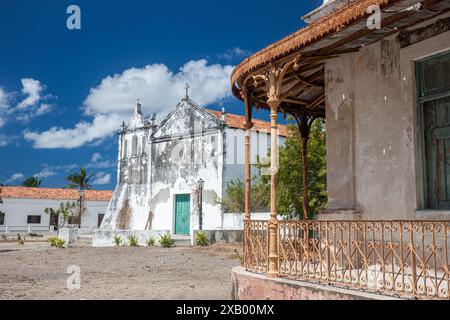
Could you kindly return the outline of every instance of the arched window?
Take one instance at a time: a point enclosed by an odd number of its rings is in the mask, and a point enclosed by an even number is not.
[[[137,156],[137,150],[138,140],[136,134],[134,137],[133,135],[132,142],[132,156]]]
[[[142,141],[142,154],[145,154],[146,152],[146,146],[147,140],[146,136],[143,136]]]
[[[127,141],[125,138],[123,145],[123,147],[122,158],[125,159],[127,158]]]

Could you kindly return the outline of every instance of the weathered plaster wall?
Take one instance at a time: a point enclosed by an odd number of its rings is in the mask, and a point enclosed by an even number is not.
[[[221,207],[217,200],[221,197],[222,189],[223,144],[222,123],[208,113],[195,107],[189,106],[186,102],[182,102],[175,111],[154,135],[152,145],[152,172],[151,181],[152,187],[151,210],[153,214],[153,228],[167,230],[175,231],[175,200],[177,194],[190,194],[190,235],[193,229],[198,229],[198,211],[196,207],[194,192],[197,181],[201,178],[205,181],[203,192],[203,228],[216,229],[221,227],[222,216]]]
[[[396,218],[415,218],[418,201],[416,181],[417,169],[415,112],[416,112],[414,61],[450,49],[450,33],[446,32],[421,42],[401,49],[395,35],[374,44],[361,48],[359,52],[342,55],[326,64],[326,74],[327,162],[328,176],[329,206],[327,212],[340,212],[332,218],[349,217],[336,209],[349,205],[356,210],[346,212],[357,212],[360,205],[365,219]],[[434,22],[437,18],[418,25],[414,29]]]
[[[102,224],[102,229],[119,230],[123,229],[142,230],[149,228],[153,230],[168,230],[175,234],[175,213],[176,195],[183,194],[190,194],[190,234],[199,227],[199,218],[195,192],[197,180],[204,179],[203,200],[203,230],[238,229],[243,222],[238,219],[231,219],[223,214],[219,200],[223,198],[227,182],[239,178],[244,179],[244,131],[226,127],[224,122],[214,116],[190,100],[183,99],[169,115],[156,127],[147,124],[140,113],[135,111],[128,125],[124,125],[119,136],[119,180]],[[265,158],[270,144],[270,135],[265,132],[251,131],[252,162],[256,163],[257,157]],[[280,138],[280,144],[284,143],[285,138]],[[137,147],[133,147],[133,141],[137,141]]]
[[[359,291],[324,285],[306,282],[290,280],[283,278],[269,278],[264,275],[246,271],[241,267],[234,267],[231,272],[232,288],[231,299],[236,300],[398,300],[397,298],[391,297]]]

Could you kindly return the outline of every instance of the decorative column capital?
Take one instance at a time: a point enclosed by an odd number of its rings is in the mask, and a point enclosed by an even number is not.
[[[279,105],[281,104],[281,100],[270,98],[267,100],[267,104],[269,105],[271,112],[272,113],[278,113],[279,109]]]

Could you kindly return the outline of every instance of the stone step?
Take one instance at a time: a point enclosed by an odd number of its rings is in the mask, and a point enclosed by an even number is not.
[[[171,236],[174,241],[174,245],[177,246],[190,246],[191,244],[191,238],[190,236],[180,235],[173,235]]]

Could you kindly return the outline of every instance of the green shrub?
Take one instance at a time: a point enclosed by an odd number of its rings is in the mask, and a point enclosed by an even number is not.
[[[156,241],[154,237],[149,237],[151,238],[146,239],[146,241],[145,241],[147,246],[151,247],[155,246],[155,243]]]
[[[209,242],[207,236],[205,232],[201,230],[202,231],[198,231],[195,235],[195,241],[197,245],[202,246],[208,246]]]
[[[138,246],[138,237],[136,235],[132,234],[131,233],[128,237],[128,240],[129,246],[134,247]]]
[[[115,235],[113,239],[113,241],[116,246],[120,246],[122,244],[123,240],[121,236]]]
[[[65,241],[55,236],[51,237],[49,237],[48,240],[53,247],[60,248],[64,247]]]
[[[52,236],[48,238],[48,242],[52,245],[50,246],[55,246],[56,240],[57,239],[59,238],[55,236]]]
[[[175,240],[171,239],[171,235],[169,234],[164,234],[160,236],[159,243],[161,246],[162,247],[167,248],[172,246],[174,241]]]

